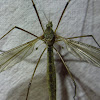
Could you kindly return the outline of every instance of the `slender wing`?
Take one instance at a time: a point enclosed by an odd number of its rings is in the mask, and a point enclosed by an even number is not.
[[[31,54],[34,48],[35,43],[39,40],[37,39],[35,39],[31,41],[26,43],[14,48],[7,51],[1,54],[0,55],[0,72],[1,72],[7,69],[8,68],[12,67],[14,65],[19,62],[26,57]]]
[[[92,64],[93,64],[98,67],[100,67],[100,48],[95,47],[81,42],[79,42],[72,40],[66,39],[62,37],[57,38],[65,42],[66,45],[69,52],[70,52],[77,57],[83,60],[86,60]]]

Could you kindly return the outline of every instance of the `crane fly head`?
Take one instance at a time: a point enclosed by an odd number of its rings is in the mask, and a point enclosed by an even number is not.
[[[46,28],[52,28],[53,25],[51,21],[48,21],[48,25],[47,23]]]

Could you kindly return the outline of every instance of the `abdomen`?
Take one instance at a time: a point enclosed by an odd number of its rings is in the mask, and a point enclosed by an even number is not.
[[[56,75],[54,63],[53,49],[53,46],[47,46],[47,79],[48,83],[49,95],[49,100],[56,100]]]

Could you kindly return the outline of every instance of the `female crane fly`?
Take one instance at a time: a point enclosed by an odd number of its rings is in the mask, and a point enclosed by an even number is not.
[[[100,67],[100,48],[95,47],[84,43],[78,42],[70,39],[82,37],[86,37],[87,36],[82,36],[69,38],[65,38],[58,35],[57,34],[56,32],[63,16],[63,15],[71,0],[68,1],[65,6],[58,22],[56,29],[53,32],[52,25],[52,21],[48,21],[48,24],[46,25],[46,29],[44,29],[40,18],[36,7],[34,2],[31,0],[36,13],[40,23],[41,27],[43,31],[43,35],[39,37],[21,28],[16,26],[14,27],[9,31],[2,37],[0,39],[1,39],[11,32],[12,30],[16,28],[23,31],[36,37],[37,38],[33,40],[19,46],[9,50],[5,52],[0,55],[0,72],[1,72],[11,67],[25,58],[33,52],[35,43],[40,40],[44,41],[44,42],[46,45],[46,47],[40,56],[40,57],[37,63],[30,82],[27,93],[26,100],[28,100],[28,97],[31,84],[36,70],[42,56],[46,49],[47,49],[47,78],[48,84],[49,96],[49,100],[56,100],[56,77],[54,61],[53,54],[53,49],[57,52],[62,61],[66,68],[70,76],[73,81],[75,88],[75,93],[74,98],[75,100],[76,92],[76,84],[72,75],[69,69],[65,63],[61,55],[54,46],[54,42],[55,43],[59,41],[63,41],[66,45],[68,51],[77,57],[83,60],[85,60],[90,63],[96,66],[96,67]],[[96,41],[95,39],[94,39],[97,44],[99,45]]]

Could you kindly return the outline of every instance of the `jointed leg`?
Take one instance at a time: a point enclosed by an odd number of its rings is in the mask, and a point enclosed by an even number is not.
[[[75,82],[73,77],[68,67],[65,63],[61,55],[57,50],[55,47],[53,47],[58,54],[63,63],[67,70],[70,76],[73,81],[75,88],[75,94],[73,98],[75,99],[73,100],[75,100],[76,92],[76,82]]]
[[[35,68],[30,81],[29,84],[27,92],[26,100],[28,100],[29,91],[31,86],[34,75],[36,71],[38,65],[44,52],[45,52],[46,49],[46,47],[40,56]]]
[[[68,5],[71,0],[69,0],[66,4],[61,15],[56,28],[55,31],[55,33],[58,28],[59,24],[60,23],[62,18],[65,11],[68,6]]]
[[[77,38],[88,37],[92,37],[92,38],[99,47],[100,47],[100,46],[96,40],[93,35],[86,35],[82,36],[78,36],[69,38],[66,39],[72,39]]]
[[[10,30],[3,36],[0,38],[0,40],[8,34],[13,30],[15,29],[15,28],[23,31],[27,33],[36,37],[39,37],[35,35],[30,32],[27,31],[19,27],[16,26],[14,27]]]
[[[44,29],[40,18],[36,7],[34,2],[32,1],[34,0],[31,0],[36,13],[40,24],[43,31],[44,33]]]

